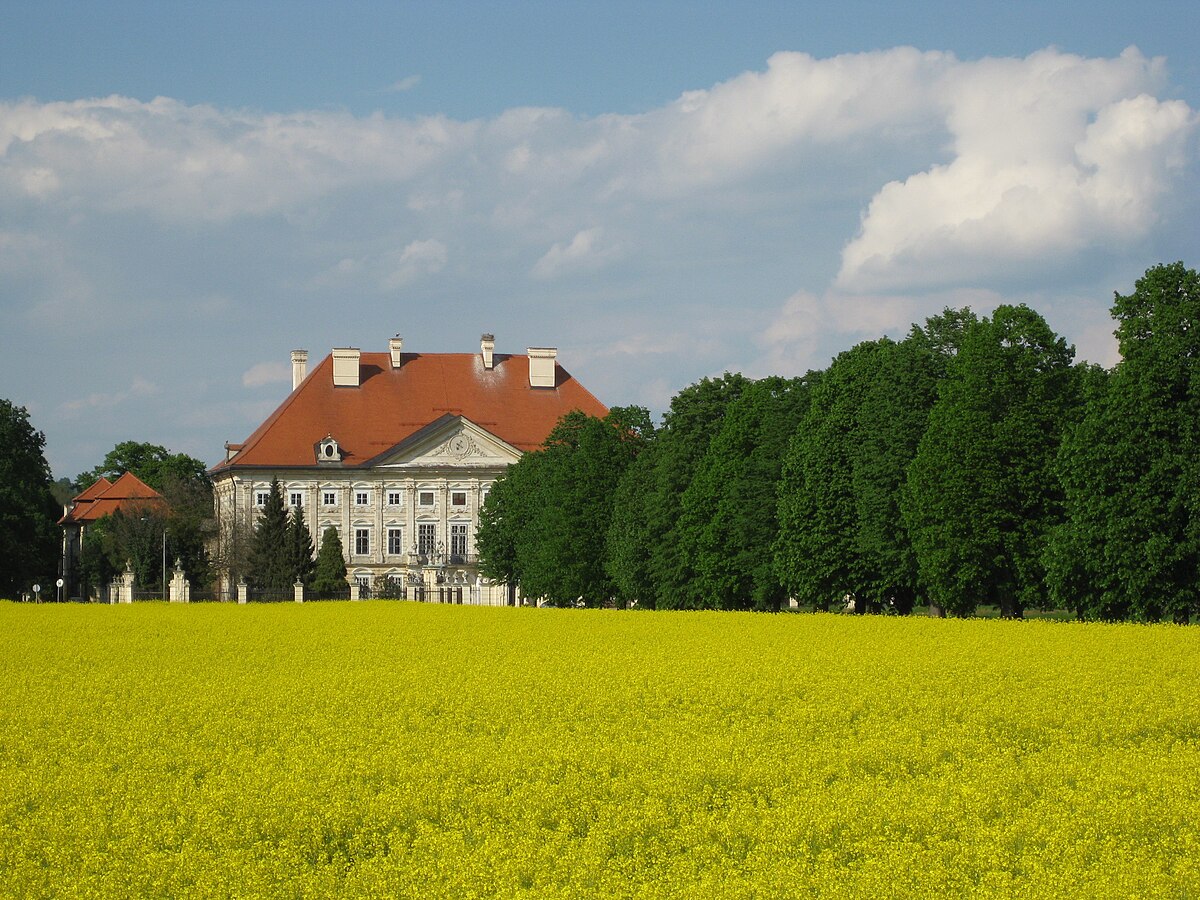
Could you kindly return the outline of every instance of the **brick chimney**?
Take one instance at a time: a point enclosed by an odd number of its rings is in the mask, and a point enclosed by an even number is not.
[[[307,375],[307,370],[308,354],[307,350],[294,350],[291,352],[292,374],[292,388],[293,392],[297,388]]]
[[[556,386],[556,360],[557,352],[556,348],[527,348],[529,363],[529,381],[531,387],[548,387],[552,388]]]
[[[389,350],[391,361],[391,368],[398,369],[401,365],[401,358],[403,341],[399,334],[389,340]]]
[[[360,383],[360,359],[361,351],[357,348],[336,348],[332,350],[333,364],[333,386],[359,387]]]
[[[481,352],[483,364],[486,370],[492,370],[494,363],[493,359],[495,340],[493,334],[486,333],[481,336]]]

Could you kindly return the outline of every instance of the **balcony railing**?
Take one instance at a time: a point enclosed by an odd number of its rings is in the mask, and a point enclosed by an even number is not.
[[[478,566],[478,556],[474,554],[464,554],[449,552],[439,553],[435,552],[421,553],[408,553],[409,566],[435,567],[440,566]]]

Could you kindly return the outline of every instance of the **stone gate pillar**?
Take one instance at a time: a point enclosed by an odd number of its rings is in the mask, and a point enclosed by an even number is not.
[[[133,601],[134,573],[131,561],[128,561],[125,572],[122,574],[119,589],[119,597],[118,602],[131,604]]]

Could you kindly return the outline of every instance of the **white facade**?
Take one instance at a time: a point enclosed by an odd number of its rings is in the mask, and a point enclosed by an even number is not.
[[[468,604],[507,605],[517,599],[506,585],[493,583],[480,576],[475,538],[483,501],[495,480],[521,453],[462,417],[451,417],[399,447],[393,455],[366,469],[317,464],[307,469],[238,469],[215,481],[217,515],[225,525],[233,521],[252,522],[274,478],[278,478],[286,507],[301,503],[316,548],[328,526],[338,530],[350,577],[369,590],[370,595]]]
[[[227,458],[212,470],[219,528],[216,559],[228,561],[220,589],[231,595],[228,571],[245,550],[248,531],[277,479],[287,506],[301,505],[316,548],[328,526],[338,530],[349,576],[371,595],[447,602],[498,605],[518,602],[516,592],[480,577],[476,538],[483,502],[496,479],[525,452],[538,449],[564,414],[576,410],[602,418],[608,409],[558,365],[555,347],[529,348],[526,354],[496,354],[494,334],[483,334],[478,353],[405,353],[400,336],[389,339],[387,353],[336,347],[310,374],[307,350],[292,351],[292,391],[244,443],[227,445]]]

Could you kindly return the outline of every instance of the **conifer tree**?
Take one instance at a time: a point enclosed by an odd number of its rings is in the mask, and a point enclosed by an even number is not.
[[[297,505],[292,510],[287,524],[286,541],[289,551],[289,566],[293,574],[293,582],[298,581],[306,586],[310,586],[315,568],[314,551],[311,533],[306,523],[302,506]]]
[[[251,551],[249,581],[251,585],[267,594],[281,596],[290,591],[294,578],[292,570],[292,551],[288,541],[288,516],[284,505],[281,488],[277,479],[273,479],[266,502],[255,525]]]
[[[315,564],[312,580],[312,590],[318,595],[330,595],[346,590],[348,586],[346,566],[343,547],[337,529],[329,525],[323,532],[319,551]]]

